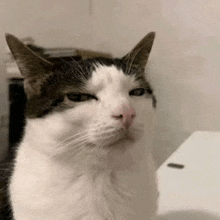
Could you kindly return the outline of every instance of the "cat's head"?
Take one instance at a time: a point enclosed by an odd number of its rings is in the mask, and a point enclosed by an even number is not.
[[[125,56],[121,58],[113,59],[100,58],[75,61],[76,60],[68,61],[61,60],[54,64],[38,56],[14,36],[7,34],[6,39],[9,47],[16,61],[21,73],[24,78],[24,86],[27,97],[26,113],[27,119],[27,126],[30,124],[36,127],[37,132],[42,132],[43,137],[46,134],[50,135],[71,147],[75,144],[102,147],[108,147],[122,140],[127,140],[131,142],[135,142],[139,134],[144,130],[150,134],[153,124],[153,116],[156,105],[156,100],[151,86],[145,77],[145,68],[153,43],[156,34],[152,32],[147,35]]]

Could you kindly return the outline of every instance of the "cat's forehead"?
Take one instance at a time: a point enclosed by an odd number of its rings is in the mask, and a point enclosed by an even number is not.
[[[133,75],[128,75],[124,73],[122,69],[118,68],[114,65],[109,66],[98,64],[97,65],[96,63],[95,68],[92,73],[90,78],[86,84],[87,89],[91,90],[96,89],[96,90],[100,90],[109,86],[116,89],[124,87],[128,87],[129,88],[138,85],[138,83],[135,79],[135,76]]]

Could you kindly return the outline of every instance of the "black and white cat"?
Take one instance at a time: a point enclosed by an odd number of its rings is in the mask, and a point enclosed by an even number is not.
[[[145,68],[155,37],[155,33],[151,32],[142,39],[133,50],[121,59],[108,59],[100,58],[76,61],[63,61],[53,64],[39,57],[15,37],[9,34],[5,35],[8,45],[24,78],[24,86],[28,101],[26,107],[26,125],[23,139],[17,149],[13,172],[9,185],[9,193],[13,211],[14,220],[154,220],[156,216],[158,194],[156,179],[156,171],[152,154],[152,142],[154,133],[156,100],[151,87],[145,76]]]

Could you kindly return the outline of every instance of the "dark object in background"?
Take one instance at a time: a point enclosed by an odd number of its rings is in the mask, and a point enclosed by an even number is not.
[[[12,162],[11,158],[8,158],[4,161],[5,162],[0,164],[0,220],[12,220],[12,212],[8,196],[7,191],[8,184],[7,184],[12,171]]]
[[[23,86],[23,79],[17,79],[19,78],[13,79],[9,79],[9,130],[9,152],[11,157],[14,157],[12,156],[14,153],[16,144],[20,141],[23,133],[23,128],[25,124],[25,116],[24,111],[26,102],[26,98]]]
[[[24,92],[23,83],[23,78],[12,78],[8,80],[9,88],[9,145],[9,153],[7,159],[0,164],[0,220],[12,220],[12,212],[7,192],[8,190],[8,182],[11,175],[12,169],[12,165],[15,154],[16,147],[20,141],[23,135],[23,130],[25,123],[25,113],[24,113],[26,101],[26,97]]]
[[[179,169],[183,169],[184,167],[184,165],[182,164],[170,163],[168,164],[167,165],[167,166],[172,168]]]

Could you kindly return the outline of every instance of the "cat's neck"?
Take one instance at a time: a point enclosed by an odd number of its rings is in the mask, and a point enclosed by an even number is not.
[[[27,151],[31,149],[32,150],[35,152],[41,153],[49,156],[49,153],[53,147],[53,146],[57,144],[57,142],[55,138],[52,134],[48,133],[48,129],[47,132],[43,127],[39,126],[33,122],[27,120],[23,138],[21,142],[21,146],[27,150]]]

